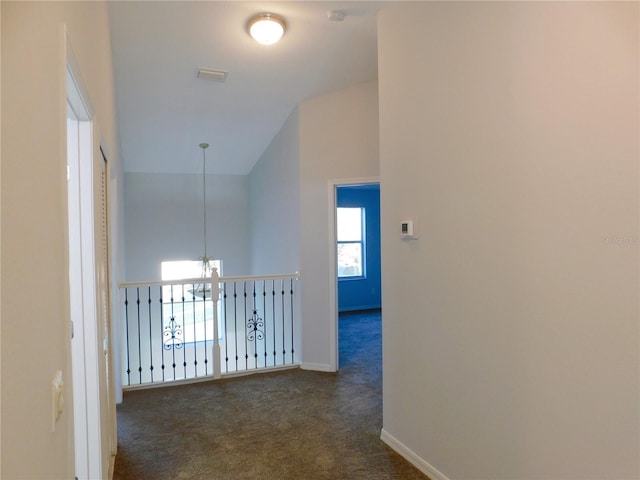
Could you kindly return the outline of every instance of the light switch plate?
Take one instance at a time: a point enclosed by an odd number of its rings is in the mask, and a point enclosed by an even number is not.
[[[52,432],[56,431],[55,430],[56,424],[63,412],[63,406],[64,402],[63,395],[63,386],[62,373],[59,369],[55,374],[51,384],[52,392]]]

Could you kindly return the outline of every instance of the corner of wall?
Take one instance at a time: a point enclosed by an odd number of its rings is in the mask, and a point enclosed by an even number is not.
[[[434,480],[450,480],[446,476],[429,463],[423,459],[403,443],[383,428],[380,437],[382,441],[412,464],[431,479]]]

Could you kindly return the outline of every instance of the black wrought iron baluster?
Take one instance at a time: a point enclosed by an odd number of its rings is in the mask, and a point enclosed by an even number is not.
[[[193,284],[191,289],[192,295],[193,326],[194,350],[194,375],[197,379],[198,375],[198,371],[197,367],[198,363],[197,348],[197,344],[196,311],[196,297],[195,293],[197,288],[196,284]]]
[[[138,369],[139,373],[139,383],[142,384],[142,373],[141,350],[141,338],[140,315],[140,290],[138,286],[136,289],[137,293],[137,297],[136,301],[137,307],[137,318],[138,340],[138,354],[139,360],[138,365],[139,365]]]
[[[255,367],[258,368],[258,358],[259,356],[258,351],[259,347],[258,344],[259,340],[263,340],[264,336],[262,331],[264,328],[264,323],[263,319],[258,316],[256,288],[256,279],[253,282],[253,291],[254,313],[256,322],[254,326],[255,331],[256,335],[254,356],[255,360]],[[262,328],[262,330],[259,329]]]
[[[223,329],[224,327],[224,336],[225,342],[224,340],[225,348],[225,371],[228,373],[229,370],[228,365],[229,358],[228,353],[228,347],[227,324],[227,284],[225,281],[223,284],[223,302],[224,318],[223,320],[224,324]]]
[[[233,293],[234,299],[234,333],[235,355],[235,371],[238,371],[238,363],[239,359],[238,352],[237,327],[237,282],[234,282],[234,295]]]
[[[185,300],[184,283],[181,286],[181,294],[182,316],[182,323],[183,331],[186,337],[185,306]],[[187,369],[186,352],[187,348],[183,348],[183,359],[184,379],[188,378],[187,377]],[[185,339],[183,336],[183,345],[185,341]]]
[[[170,300],[171,304],[171,314],[170,325],[169,325],[171,333],[172,340],[176,339],[175,338],[175,331],[174,300],[174,285],[171,285],[171,296]],[[175,344],[172,343],[171,346],[172,357],[173,379],[174,381],[176,378],[176,371],[175,348]]]
[[[154,379],[153,378],[153,372],[154,368],[153,363],[153,355],[152,338],[153,334],[152,323],[152,308],[151,289],[151,285],[148,288],[148,312],[149,334],[149,341],[150,363],[150,372],[151,382],[153,383]]]
[[[283,365],[287,364],[286,363],[286,354],[285,339],[286,335],[285,322],[285,296],[284,283],[284,279],[281,279],[281,291],[282,313],[282,341]]]
[[[254,367],[258,368],[257,360],[258,358],[258,342],[259,338],[258,333],[259,317],[257,316],[256,301],[256,297],[255,280],[251,283],[253,283],[253,290],[252,294],[253,300],[253,306],[252,327],[254,334]]]
[[[291,352],[292,358],[291,356],[292,365],[294,362],[294,356],[295,351],[294,344],[294,290],[293,286],[294,284],[294,280],[292,277],[290,280],[290,315],[291,323],[290,327],[291,331]]]
[[[128,304],[129,306],[128,297],[128,288],[125,287],[125,314],[126,340],[127,362],[127,371],[126,369],[127,377],[127,385],[131,385],[131,380],[130,375],[131,371],[130,366],[130,350],[129,327],[129,317]]]
[[[265,318],[264,321],[264,340],[263,344],[264,350],[264,367],[267,367],[267,362],[268,364],[267,357],[268,357],[267,350],[267,325],[266,294],[266,280],[262,280],[263,289],[262,287],[263,305],[263,314]]]
[[[205,372],[205,376],[208,375],[208,354],[206,330],[207,321],[206,314],[206,284],[203,284],[203,315],[204,337],[204,354]]]
[[[271,301],[272,305],[272,311],[273,333],[273,365],[276,366],[277,362],[276,339],[276,320],[275,305],[276,301],[275,280],[274,278],[272,281],[272,297]]]
[[[164,307],[162,293],[159,300],[160,308],[159,324],[160,326],[160,334],[161,350],[162,364],[161,362],[162,377],[163,383],[165,380],[165,351],[163,342],[162,333],[164,329]]]
[[[168,324],[163,329],[162,335],[164,339],[163,342],[163,350],[171,350],[173,376],[173,380],[177,380],[177,372],[176,368],[178,367],[177,361],[176,350],[182,349],[184,344],[184,333],[183,324],[176,321],[176,311],[178,307],[175,304],[175,298],[174,285],[170,285],[171,295],[170,299],[171,313]],[[181,294],[183,313],[184,313],[184,299]]]
[[[258,315],[257,302],[256,281],[252,280],[252,303],[253,305],[251,318],[247,319],[246,327],[249,331],[247,334],[246,340],[253,343],[254,351],[254,368],[258,369],[258,357],[259,341],[264,339],[264,323],[262,318]],[[248,359],[247,361],[247,369],[248,367]],[[247,359],[248,357],[248,351],[247,353]]]
[[[248,350],[247,327],[247,321],[243,322],[244,327],[245,355],[245,370],[249,369],[248,368]],[[243,318],[246,319],[247,317],[247,300],[246,281],[243,281],[243,291],[244,289],[243,295],[244,313]]]

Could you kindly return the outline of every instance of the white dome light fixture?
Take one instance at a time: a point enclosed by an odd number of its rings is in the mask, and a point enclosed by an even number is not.
[[[279,41],[285,32],[286,24],[283,18],[277,15],[270,13],[260,13],[251,18],[248,23],[248,29],[251,36],[259,43],[265,45],[271,45]]]

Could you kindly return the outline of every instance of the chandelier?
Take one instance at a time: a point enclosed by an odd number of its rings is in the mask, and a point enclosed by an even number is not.
[[[213,259],[207,255],[207,211],[206,188],[206,150],[210,145],[207,143],[202,143],[198,145],[203,150],[203,168],[202,172],[203,194],[203,241],[204,243],[203,256],[199,258],[201,265],[201,275],[200,275],[204,282],[211,279],[213,267]],[[190,292],[194,295],[201,298],[205,298],[211,294],[211,287],[210,283],[203,283],[198,285]]]

